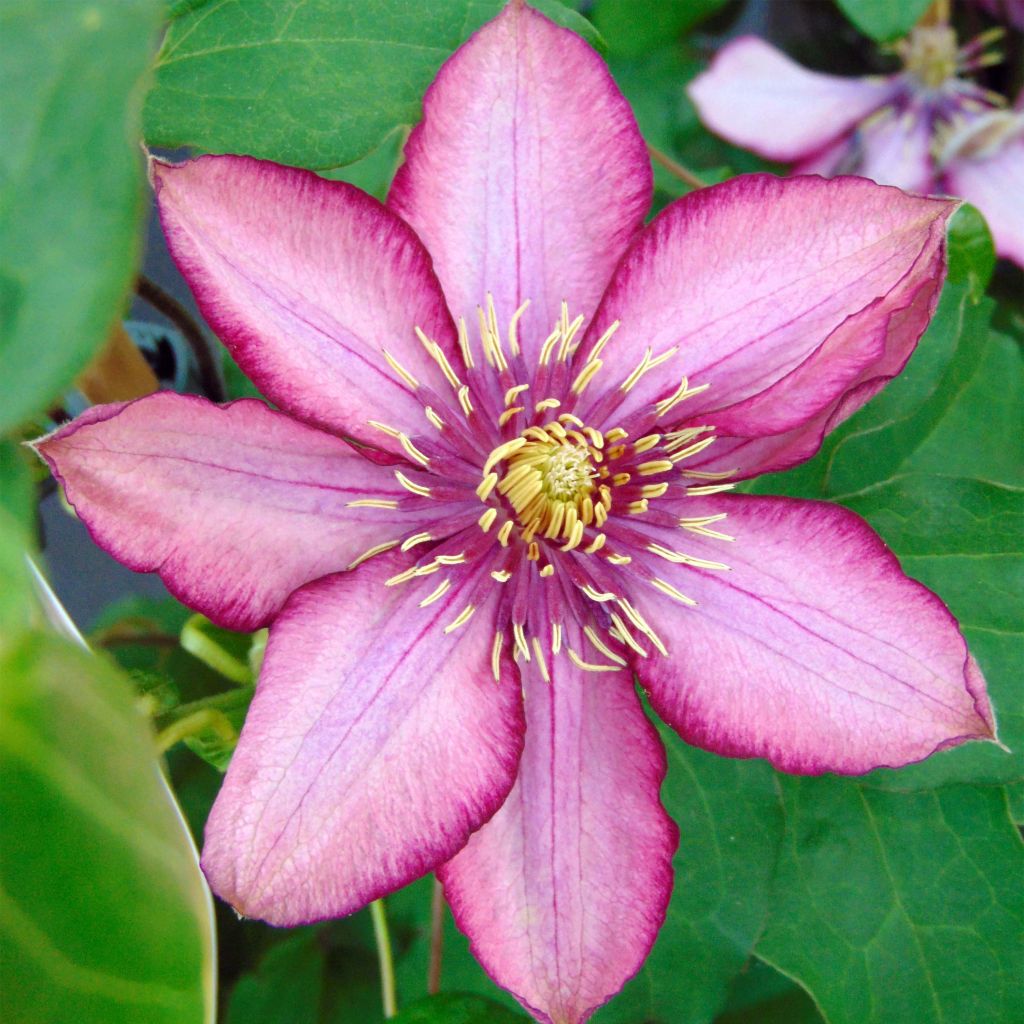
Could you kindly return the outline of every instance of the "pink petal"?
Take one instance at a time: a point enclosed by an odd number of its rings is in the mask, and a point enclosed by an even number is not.
[[[657,792],[665,773],[665,755],[655,732],[644,716],[627,671],[593,674],[576,668],[563,651],[550,662],[551,683],[545,682],[532,666],[525,666],[527,737],[517,784],[502,808],[439,873],[458,925],[469,935],[474,953],[492,977],[542,1021],[569,1024],[584,1021],[640,968],[663,921],[672,884],[671,860],[679,833],[660,805]],[[587,652],[578,625],[567,629],[566,643]]]
[[[606,362],[576,412],[604,428],[636,419],[655,422],[653,403],[673,393],[684,375],[692,385],[710,385],[708,390],[676,407],[657,429],[665,430],[683,422],[709,424],[742,439],[805,431],[800,459],[812,453],[828,420],[841,408],[845,416],[858,405],[853,400],[865,382],[896,373],[912,352],[931,315],[944,272],[944,226],[956,203],[915,197],[856,178],[777,178],[750,174],[691,194],[668,207],[641,235],[620,264],[580,352],[585,352],[615,319],[622,324],[601,356]],[[620,385],[651,349],[656,356],[677,349],[667,361],[644,374],[623,399]],[[732,467],[746,474],[772,468],[747,459]],[[725,454],[727,446],[719,443],[708,450]]]
[[[396,176],[388,203],[413,226],[430,250],[452,312],[474,327],[478,308],[492,292],[500,324],[505,324],[522,301],[532,300],[518,332],[530,366],[566,300],[572,314],[591,314],[614,266],[648,210],[652,189],[651,163],[629,107],[597,54],[575,34],[557,26],[524,4],[510,2],[501,15],[474,35],[444,66],[424,99],[424,118],[405,144],[406,161]]]
[[[957,159],[945,169],[945,183],[949,193],[962,197],[976,206],[984,214],[993,236],[997,253],[1024,267],[1024,193],[1024,136],[1008,143],[986,159]]]
[[[730,571],[678,566],[634,546],[633,559],[698,603],[689,608],[646,586],[634,601],[668,648],[668,657],[641,659],[636,667],[658,713],[689,742],[727,756],[768,758],[779,769],[792,772],[857,774],[882,766],[901,766],[970,739],[992,738],[995,730],[983,680],[950,613],[936,595],[903,574],[895,557],[859,516],[837,505],[780,498],[721,496],[711,499],[685,498],[670,504],[670,511],[691,517],[726,511],[728,518],[714,527],[736,538],[732,544],[700,537],[691,532],[644,528],[656,543],[691,556],[725,562]]]
[[[202,313],[261,392],[286,411],[332,431],[357,437],[400,453],[399,442],[366,426],[386,409],[388,424],[413,435],[424,431],[423,409],[410,387],[383,358],[385,348],[417,381],[446,387],[437,368],[414,335],[416,325],[453,353],[453,327],[426,251],[406,225],[376,201],[346,183],[327,181],[312,173],[246,157],[208,156],[177,165],[152,162],[152,175],[163,226],[173,256],[193,290]]]
[[[861,149],[861,161],[855,172],[882,184],[891,185],[909,191],[926,193],[935,191],[935,170],[931,156],[932,135],[931,116],[927,111],[912,108],[900,113],[890,109],[862,126],[859,132],[859,145]]]
[[[322,579],[295,593],[273,624],[259,685],[222,788],[207,823],[202,865],[213,890],[244,914],[284,926],[344,915],[420,876],[461,849],[470,835],[499,808],[512,786],[521,749],[523,728],[521,694],[514,665],[507,659],[499,686],[490,672],[494,601],[486,602],[463,627],[447,633],[443,629],[461,611],[477,580],[468,573],[459,578],[444,597],[423,609],[417,606],[424,593],[409,584],[385,588],[384,579],[404,565],[400,559],[384,556],[348,573]]]
[[[436,504],[414,498],[397,483],[392,471],[363,458],[346,442],[302,424],[251,399],[220,407],[197,397],[160,393],[125,405],[97,406],[35,445],[64,487],[68,499],[99,545],[135,571],[158,573],[175,596],[228,628],[250,630],[265,624],[297,586],[345,567],[374,545],[420,531],[439,517]],[[400,509],[347,508],[349,502],[368,499],[400,500]]]
[[[787,162],[803,158],[827,145],[877,108],[889,101],[901,88],[896,78],[846,78],[809,71],[796,63],[779,50],[753,35],[736,39],[719,51],[708,69],[692,81],[687,90],[704,123],[723,138],[767,158]]]

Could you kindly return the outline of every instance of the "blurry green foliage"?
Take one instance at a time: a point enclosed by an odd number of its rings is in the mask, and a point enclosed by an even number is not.
[[[890,41],[907,34],[926,12],[933,0],[836,0],[838,5],[849,19],[859,30],[877,41]]]
[[[0,859],[0,925],[5,953],[0,965],[0,981],[6,1018],[21,1024],[100,1024],[129,1019],[135,1024],[198,1024],[211,1019],[214,991],[211,910],[190,839],[160,772],[153,743],[124,680],[101,659],[62,640],[28,634],[0,654],[0,761],[4,783],[0,793],[3,855]]]
[[[0,433],[9,430],[44,407],[82,369],[117,319],[137,263],[142,209],[143,157],[138,147],[139,106],[162,9],[160,0],[12,0],[0,7],[0,88],[4,146],[0,152]]]

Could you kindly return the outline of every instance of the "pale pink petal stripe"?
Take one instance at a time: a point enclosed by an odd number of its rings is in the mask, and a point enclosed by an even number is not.
[[[505,325],[521,301],[532,300],[521,324],[520,335],[529,366],[558,317],[562,300],[568,302],[571,314],[591,315],[615,263],[647,213],[652,190],[650,162],[631,111],[598,55],[575,34],[556,25],[524,4],[511,3],[452,56],[424,97],[424,121],[414,129],[405,147],[406,161],[397,174],[387,202],[413,226],[431,252],[451,310],[475,331],[478,306],[493,294],[500,324]]]
[[[656,733],[644,716],[628,671],[591,673],[576,668],[563,650],[550,664],[551,682],[544,682],[534,664],[525,667],[527,736],[518,782],[502,808],[439,873],[458,925],[469,935],[474,953],[497,983],[510,990],[539,1020],[559,1024],[579,1024],[616,992],[641,966],[663,920],[672,884],[671,860],[679,833],[660,805],[657,793],[665,772],[664,753]],[[589,647],[576,624],[567,628],[565,642],[586,656]]]
[[[935,191],[935,171],[931,156],[932,134],[931,117],[927,111],[912,107],[901,113],[891,109],[864,125],[859,132],[860,164],[856,172],[881,184],[895,186],[907,191],[926,193]]]
[[[730,543],[705,539],[686,531],[638,527],[667,549],[729,565],[729,572],[675,564],[633,545],[634,563],[646,568],[698,603],[690,608],[650,587],[636,586],[633,599],[668,648],[668,657],[637,658],[636,668],[656,710],[687,742],[733,757],[764,757],[787,772],[859,774],[881,766],[901,766],[970,739],[992,738],[994,725],[982,677],[949,611],[935,594],[903,574],[895,557],[860,517],[838,505],[780,498],[721,496],[668,502],[672,511],[688,517],[726,511],[728,518],[714,527],[736,538]]]
[[[161,218],[171,252],[194,293],[204,316],[260,390],[285,411],[331,430],[401,453],[397,440],[366,425],[386,410],[389,424],[414,436],[428,427],[411,386],[385,361],[385,349],[420,383],[447,389],[438,369],[414,335],[416,325],[453,353],[453,327],[426,251],[410,229],[382,205],[348,184],[326,180],[310,172],[244,157],[208,156],[177,165],[153,161],[152,176]]]
[[[213,890],[244,915],[287,926],[344,915],[424,874],[462,848],[470,834],[497,810],[512,786],[522,745],[522,702],[516,667],[506,658],[499,686],[490,668],[494,607],[490,600],[461,629],[443,632],[463,608],[477,580],[464,574],[441,600],[420,609],[425,584],[385,587],[384,579],[402,567],[400,559],[382,555],[351,573],[327,577],[296,592],[272,626],[258,688],[223,786],[207,823],[202,865]]]
[[[729,43],[716,55],[708,70],[696,77],[687,90],[705,125],[725,139],[770,159],[791,162],[818,151],[889,100],[901,89],[897,78],[846,78],[809,71],[757,36],[744,36]]]
[[[605,364],[576,410],[588,423],[593,413],[602,428],[652,414],[654,403],[675,391],[684,375],[692,385],[709,385],[708,390],[676,407],[659,425],[663,429],[685,419],[716,425],[714,412],[756,399],[757,415],[766,421],[764,432],[793,429],[822,411],[871,373],[871,364],[895,350],[909,356],[927,320],[890,315],[925,282],[937,283],[944,261],[944,224],[956,203],[911,197],[860,178],[780,178],[751,174],[694,193],[669,206],[642,234],[621,262],[580,352],[584,352],[615,319],[622,325],[602,354]],[[656,357],[675,351],[665,362],[648,371],[609,412],[601,390],[617,390],[650,350]]]
[[[984,214],[993,236],[997,253],[1024,267],[1024,198],[1024,136],[1008,143],[987,158],[972,159],[962,158],[953,161],[945,170],[945,186],[951,194],[960,196],[976,206]]]
[[[311,580],[344,568],[373,545],[421,531],[437,518],[436,503],[412,496],[397,483],[392,470],[370,462],[344,441],[293,420],[253,399],[217,406],[198,397],[161,393],[124,405],[97,406],[35,445],[65,488],[66,496],[99,545],[134,571],[157,572],[175,596],[227,628],[252,630],[266,623],[293,590]],[[400,502],[400,509],[350,508],[349,502],[374,499]]]

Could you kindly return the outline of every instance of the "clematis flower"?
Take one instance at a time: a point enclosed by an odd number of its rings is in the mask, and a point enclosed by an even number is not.
[[[638,676],[655,710],[688,741],[729,756],[766,758],[784,771],[857,773],[912,761],[994,730],[982,677],[952,617],[937,596],[905,576],[881,540],[852,512],[822,503],[728,493],[736,481],[806,460],[828,432],[900,371],[932,315],[944,274],[944,226],[956,203],[912,196],[859,179],[744,177],[686,196],[643,227],[653,188],[648,157],[630,110],[597,55],[581,40],[522,4],[511,4],[451,57],[430,89],[385,207],[346,184],[242,156],[206,156],[178,165],[153,162],[152,177],[168,242],[207,319],[275,408],[250,399],[222,406],[171,393],[94,409],[37,443],[93,537],[125,565],[158,573],[180,599],[230,629],[271,626],[266,656],[249,716],[206,829],[203,867],[214,891],[244,914],[284,926],[342,916],[436,868],[457,921],[486,970],[542,1022],[582,1022],[641,966],[667,911],[678,832],[658,801],[666,757],[634,687]]]
[[[1024,191],[1024,111],[1008,109],[1002,97],[981,88],[962,75],[999,59],[984,49],[1002,30],[987,33],[958,49],[955,33],[948,25],[919,25],[898,47],[905,69],[894,75],[847,78],[809,71],[763,40],[749,35],[732,41],[718,53],[708,70],[696,77],[687,90],[705,124],[715,133],[768,159],[793,164],[794,174],[858,174],[914,192],[959,195],[978,207],[987,219],[999,254],[1024,266],[1024,206],[1018,198]]]

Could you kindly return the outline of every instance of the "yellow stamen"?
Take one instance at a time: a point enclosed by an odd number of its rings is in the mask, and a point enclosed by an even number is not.
[[[417,379],[410,373],[386,350],[382,350],[382,354],[389,365],[412,389],[418,389],[420,385]]]
[[[389,499],[358,499],[346,503],[346,508],[376,508],[393,510],[398,508],[398,501]]]
[[[470,604],[442,631],[446,634],[451,633],[469,621],[476,609],[474,605]]]
[[[451,580],[445,579],[425,598],[418,603],[420,608],[426,607],[440,598],[451,587]]]
[[[551,679],[542,649],[538,639],[535,636],[532,640],[532,645],[535,653],[537,665],[545,682],[550,683]]]
[[[407,478],[401,471],[396,470],[394,474],[400,485],[411,493],[418,496],[427,497],[431,497],[431,491],[429,487],[415,483]]]
[[[398,541],[389,541],[371,547],[347,565],[346,570],[350,571],[376,555],[392,549],[397,546]]]

